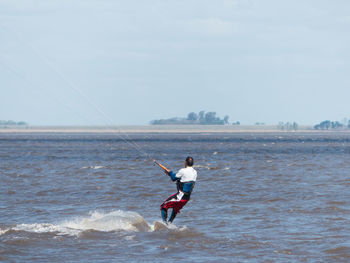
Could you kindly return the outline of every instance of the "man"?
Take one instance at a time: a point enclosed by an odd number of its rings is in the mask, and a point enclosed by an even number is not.
[[[197,177],[197,171],[193,167],[193,157],[187,157],[185,163],[185,168],[180,169],[176,174],[172,171],[164,167],[163,169],[167,175],[169,175],[172,181],[176,181],[177,185],[177,193],[171,196],[162,203],[161,207],[161,214],[163,222],[167,224],[169,222],[172,223],[176,216],[185,204],[190,200],[190,196],[196,181]],[[172,208],[172,212],[168,222],[167,222],[167,212],[169,208]]]

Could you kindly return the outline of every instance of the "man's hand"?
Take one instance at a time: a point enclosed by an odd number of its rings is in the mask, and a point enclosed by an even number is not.
[[[163,169],[166,174],[169,175],[169,174],[171,170],[170,170],[155,160],[153,160],[155,164],[156,164]]]

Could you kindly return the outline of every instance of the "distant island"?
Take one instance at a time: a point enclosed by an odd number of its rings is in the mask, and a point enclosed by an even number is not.
[[[0,126],[24,126],[29,125],[26,122],[22,121],[17,122],[12,120],[6,120],[8,121],[2,120],[0,120]]]
[[[338,121],[334,121],[326,120],[321,122],[320,123],[315,125],[314,128],[316,130],[327,130],[346,129],[350,129],[350,120],[347,122],[345,119],[343,124]]]
[[[216,116],[216,112],[210,112],[200,111],[198,114],[194,112],[192,112],[188,113],[187,117],[175,117],[167,119],[163,119],[153,120],[149,123],[152,125],[229,125],[229,116],[227,115],[222,119]],[[233,125],[240,125],[240,122],[235,122],[231,124]]]

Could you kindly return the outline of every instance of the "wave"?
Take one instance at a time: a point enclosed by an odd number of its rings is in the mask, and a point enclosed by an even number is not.
[[[49,223],[19,224],[13,227],[5,229],[0,229],[0,236],[15,231],[22,231],[34,233],[51,233],[59,235],[79,236],[81,234],[86,231],[94,231],[109,232],[116,231],[139,232],[152,232],[156,231],[155,226],[158,223],[150,224],[137,212],[118,210],[106,213],[98,211],[89,212],[89,216],[85,217],[78,217],[55,224]],[[174,225],[171,225],[166,229],[171,230],[177,230],[182,231],[187,229],[187,227],[178,228]]]
[[[192,167],[199,169],[215,170],[229,170],[232,168],[228,167],[223,167],[217,166],[213,167],[208,164],[209,165],[195,165]]]
[[[81,168],[84,169],[92,169],[97,170],[95,169],[107,168],[104,166],[85,166]]]

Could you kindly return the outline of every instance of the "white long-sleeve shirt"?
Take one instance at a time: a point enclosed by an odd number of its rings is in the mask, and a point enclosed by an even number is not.
[[[196,181],[197,177],[197,171],[192,167],[186,167],[181,169],[177,172],[175,177],[181,180],[179,181],[181,182],[185,182]]]

